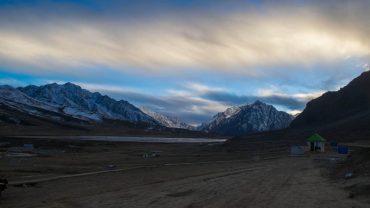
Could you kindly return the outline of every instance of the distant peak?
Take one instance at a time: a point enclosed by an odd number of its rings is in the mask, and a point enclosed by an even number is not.
[[[266,104],[260,101],[261,100],[257,100],[252,104],[255,105],[266,105]]]
[[[60,85],[60,86],[69,90],[82,90],[82,88],[78,85],[74,84],[70,82],[68,82],[62,85]]]

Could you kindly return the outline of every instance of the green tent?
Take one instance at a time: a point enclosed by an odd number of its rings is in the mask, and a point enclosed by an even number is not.
[[[316,133],[314,134],[307,139],[308,142],[326,142],[326,140],[318,134]]]

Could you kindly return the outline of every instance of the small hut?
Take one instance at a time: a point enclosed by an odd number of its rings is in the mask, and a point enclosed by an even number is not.
[[[325,144],[326,140],[322,137],[319,134],[315,133],[307,139],[307,143],[310,150],[311,151],[317,151],[324,152],[325,150]]]

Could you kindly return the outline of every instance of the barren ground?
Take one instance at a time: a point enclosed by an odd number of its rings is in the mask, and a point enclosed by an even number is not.
[[[38,156],[23,158],[5,157],[5,153],[9,148],[29,141],[19,140],[1,148],[3,156],[0,160],[0,175],[8,178],[12,184],[3,194],[0,204],[1,208],[25,207],[40,208],[62,208],[87,207],[91,208],[114,207],[170,207],[208,207],[212,208],[223,207],[285,207],[369,207],[368,199],[359,197],[349,198],[349,192],[340,183],[327,177],[327,164],[316,159],[327,155],[312,154],[305,157],[288,157],[288,152],[283,148],[253,152],[245,151],[228,151],[222,146],[211,146],[204,144],[156,144],[122,143],[39,141],[33,141]],[[106,171],[90,175],[62,178],[48,181],[38,182],[34,180],[91,172]],[[143,153],[153,151],[160,157],[142,158]],[[21,181],[34,181],[20,185],[16,185]]]

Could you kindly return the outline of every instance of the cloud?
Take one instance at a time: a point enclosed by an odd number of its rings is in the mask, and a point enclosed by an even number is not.
[[[26,83],[20,81],[16,79],[10,78],[0,78],[0,85],[8,85],[17,87],[18,86],[22,86]]]
[[[365,71],[369,71],[370,69],[370,65],[367,63],[366,63],[362,65],[362,67]]]
[[[102,66],[124,71],[136,69],[150,74],[161,73],[177,73],[191,68],[210,69],[227,73],[241,73],[251,76],[259,76],[273,71],[261,71],[258,67],[296,64],[301,65],[308,65],[319,62],[331,62],[345,59],[349,57],[369,57],[370,51],[368,13],[369,2],[347,4],[338,2],[321,4],[317,2],[301,8],[269,4],[263,8],[264,12],[258,13],[244,6],[231,13],[218,11],[217,16],[210,10],[187,10],[177,13],[166,10],[160,15],[154,13],[135,15],[131,13],[127,15],[113,14],[101,13],[84,8],[52,5],[57,8],[58,13],[47,12],[47,9],[10,7],[0,9],[2,20],[0,24],[0,58],[2,65],[17,67],[28,66],[27,72],[32,73],[35,69],[48,72],[61,70],[73,73],[75,68],[90,68]]]
[[[228,107],[225,104],[200,97],[193,93],[193,91],[187,91],[185,87],[184,91],[178,90],[168,90],[164,93],[158,93],[162,95],[155,95],[144,92],[143,91],[131,88],[119,86],[106,85],[86,83],[77,82],[77,84],[88,90],[108,95],[118,100],[122,99],[130,102],[138,106],[145,106],[163,114],[177,117],[186,122],[193,124],[198,124],[207,120],[215,113],[225,110]]]
[[[257,100],[271,104],[276,105],[283,106],[287,109],[292,110],[303,109],[306,103],[311,99],[319,97],[310,93],[308,94],[295,94],[291,95],[285,94],[278,94],[280,93],[275,94],[271,93],[272,94],[258,95],[239,95],[231,93],[225,92],[210,92],[203,95],[207,99],[224,103],[229,106],[234,105],[243,105],[247,104],[252,103]]]
[[[289,94],[283,91],[277,87],[275,86],[271,86],[270,88],[257,90],[256,96],[258,97],[265,102],[281,106],[283,106],[289,110],[292,111],[302,110],[305,106],[307,102],[318,97],[322,95],[325,91],[317,91],[305,92],[291,93]]]
[[[305,106],[307,102],[322,95],[325,91],[302,92],[298,92],[289,94],[283,91],[275,86],[270,86],[269,88],[257,89],[255,93],[250,94],[246,95],[233,93],[231,89],[228,89],[216,87],[211,87],[195,83],[188,83],[186,88],[192,90],[188,93],[190,94],[198,96],[204,99],[216,102],[221,103],[225,106],[229,106],[242,105],[253,103],[257,100],[278,106],[282,106],[286,109],[291,111],[296,110],[302,110]]]
[[[193,82],[189,82],[184,85],[184,87],[192,91],[194,91],[198,93],[202,93],[215,92],[224,92],[226,89],[218,87],[212,87],[205,85]]]

